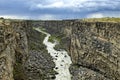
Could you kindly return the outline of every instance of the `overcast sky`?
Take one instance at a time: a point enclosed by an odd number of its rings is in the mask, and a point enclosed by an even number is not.
[[[91,18],[96,17],[94,18],[109,17],[120,17],[120,0],[0,0],[0,16],[7,17],[5,18],[9,18],[32,19],[45,19],[43,20],[50,19],[72,19],[87,18]]]

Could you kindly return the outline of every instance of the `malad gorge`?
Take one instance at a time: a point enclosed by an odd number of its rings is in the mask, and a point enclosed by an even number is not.
[[[11,19],[7,19],[1,18],[0,21],[0,80],[120,80],[120,18],[95,18],[88,19],[54,20],[31,20]]]

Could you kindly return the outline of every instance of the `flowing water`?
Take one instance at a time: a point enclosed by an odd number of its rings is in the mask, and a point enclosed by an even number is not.
[[[72,63],[72,62],[69,55],[68,54],[65,50],[58,51],[54,49],[54,48],[57,43],[56,41],[53,43],[48,41],[48,40],[51,35],[50,34],[43,31],[38,28],[36,28],[34,29],[44,34],[46,34],[46,36],[43,42],[43,44],[45,44],[47,48],[48,52],[48,54],[49,52],[52,57],[54,62],[55,62],[55,66],[57,66],[53,69],[58,73],[56,76],[55,80],[71,80],[71,75],[69,71],[70,64]]]

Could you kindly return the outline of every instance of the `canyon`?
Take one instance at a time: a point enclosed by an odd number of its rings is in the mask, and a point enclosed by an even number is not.
[[[42,33],[47,35],[44,40],[43,43],[44,44],[47,46],[48,53],[50,53],[50,54],[53,58],[53,62],[55,63],[55,67],[54,70],[58,73],[55,78],[55,80],[71,80],[71,76],[69,70],[70,64],[72,63],[71,60],[66,51],[63,50],[59,51],[55,50],[54,48],[57,43],[57,41],[53,42],[55,43],[49,42],[49,38],[51,35],[45,32],[40,30],[39,28],[36,28],[34,29]]]
[[[25,20],[5,19],[0,19],[0,80],[55,80],[58,73],[55,69],[56,65],[53,58],[49,53],[50,53],[47,49],[47,47],[43,42],[46,36],[46,34],[40,33],[41,32],[35,30],[34,27],[39,28],[44,31],[50,34],[49,41],[51,41],[51,44],[55,39],[60,42],[53,47],[57,51],[65,50],[70,57],[72,62],[69,67],[69,71],[71,75],[71,80],[120,80],[120,19],[117,19],[117,21],[112,21],[108,19],[108,20],[104,21],[104,20],[100,21],[96,19],[91,20],[93,19],[67,20],[51,20],[47,21],[41,20]]]

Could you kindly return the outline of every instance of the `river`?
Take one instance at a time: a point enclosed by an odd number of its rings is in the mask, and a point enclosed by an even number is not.
[[[48,41],[48,40],[51,35],[48,33],[43,31],[38,28],[36,28],[34,29],[44,34],[46,34],[46,36],[43,41],[43,43],[46,47],[48,52],[52,57],[53,59],[54,64],[55,62],[55,66],[54,70],[59,74],[56,74],[56,76],[55,80],[71,80],[71,75],[69,71],[70,64],[72,63],[71,59],[67,52],[64,50],[62,50],[58,51],[54,49],[55,45],[59,43],[56,41],[53,43]]]

